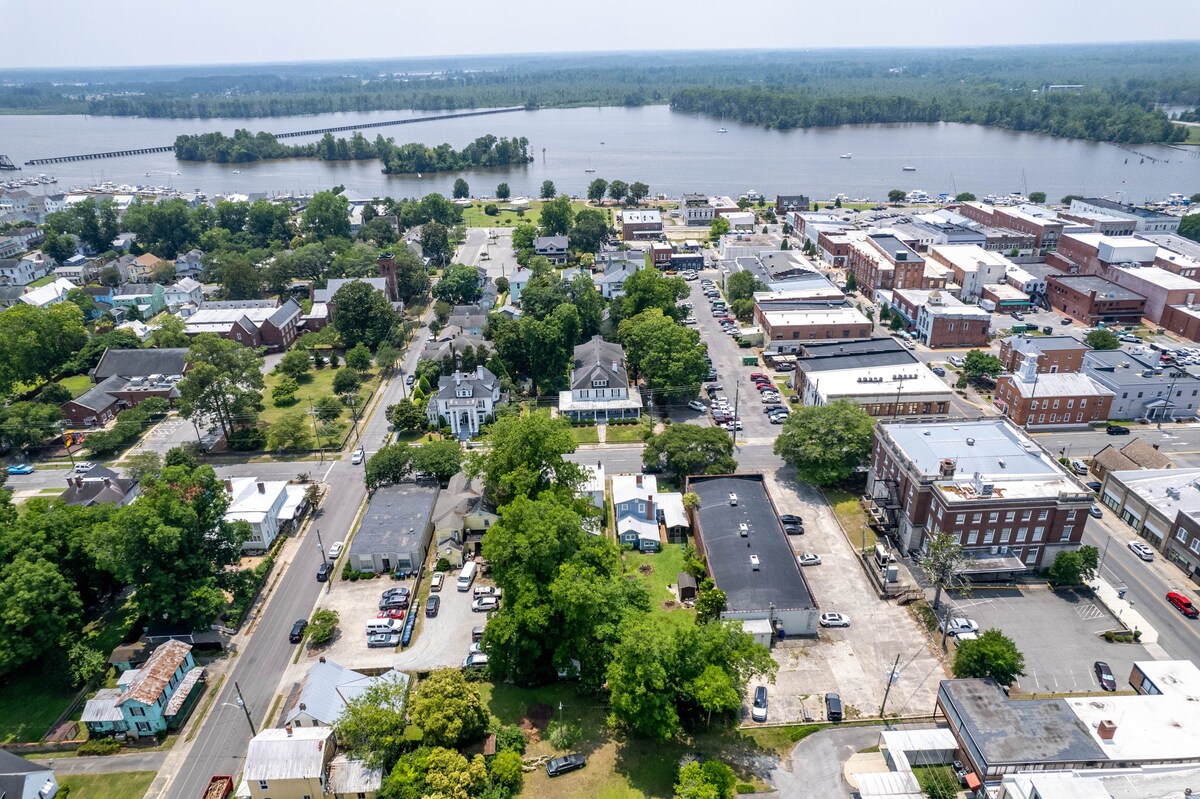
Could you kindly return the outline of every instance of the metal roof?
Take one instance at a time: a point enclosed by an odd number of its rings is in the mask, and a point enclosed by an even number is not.
[[[333,747],[333,730],[326,727],[298,727],[294,728],[274,728],[261,731],[249,743],[242,778],[251,781],[257,781],[318,778],[322,775],[326,756]]]
[[[148,705],[154,704],[165,689],[174,673],[186,660],[191,650],[191,645],[175,640],[170,640],[160,645],[141,668],[137,670],[137,675],[121,697],[120,702],[135,701]]]

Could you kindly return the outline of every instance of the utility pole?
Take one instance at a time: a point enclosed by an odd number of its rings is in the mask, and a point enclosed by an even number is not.
[[[896,672],[901,654],[897,654],[892,670],[890,670],[884,696],[881,705],[879,715],[881,719],[884,717],[884,711],[891,687],[896,678]]]
[[[735,383],[735,393],[734,414],[734,418],[732,422],[733,428],[731,432],[734,446],[736,446],[737,430],[739,414],[738,410],[740,395],[740,384]]]
[[[323,448],[320,441],[317,425],[317,417],[314,407],[310,404],[310,416],[312,416],[315,441],[319,454],[320,462],[323,466]]]
[[[257,734],[256,730],[247,706],[241,693],[239,684],[235,681],[234,683],[235,689],[238,695],[238,702],[241,706],[245,714],[248,723],[252,732],[252,736],[256,736]]]

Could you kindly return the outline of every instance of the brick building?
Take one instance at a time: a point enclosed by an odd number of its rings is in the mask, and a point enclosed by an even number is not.
[[[1037,357],[1030,355],[1014,374],[1002,375],[997,379],[992,404],[1016,424],[1027,428],[1053,428],[1084,427],[1107,420],[1114,396],[1113,392],[1095,382],[1083,373],[1040,373],[1037,369]]]
[[[925,260],[897,237],[889,234],[871,234],[863,236],[851,236],[847,253],[846,267],[854,277],[860,291],[872,299],[878,290],[938,288],[925,283]]]
[[[764,310],[756,307],[755,316],[757,323],[762,327],[765,344],[771,349],[781,352],[797,352],[803,342],[818,340],[851,339],[864,339],[870,337],[873,323],[855,308],[846,306],[798,310]]]
[[[622,239],[626,241],[650,239],[655,239],[661,236],[663,231],[661,212],[654,209],[625,209],[620,212]]]
[[[1107,278],[1117,285],[1145,296],[1146,300],[1144,317],[1159,325],[1169,306],[1193,305],[1200,296],[1200,282],[1157,267],[1135,267],[1116,267],[1108,271]]]
[[[1164,329],[1181,336],[1191,341],[1200,341],[1200,306],[1178,305],[1165,307],[1163,314],[1158,323]]]
[[[947,532],[963,546],[968,559],[963,575],[974,580],[1004,579],[1051,562],[1059,551],[1078,548],[1093,497],[1066,470],[1009,420],[992,418],[930,423],[883,422],[878,425],[867,478],[867,493],[873,526],[894,539],[903,551],[922,550],[931,533]]]
[[[974,244],[947,244],[931,246],[928,253],[928,259],[948,267],[951,271],[954,283],[961,288],[959,296],[963,301],[977,300],[986,286],[1004,283],[1007,270],[1012,264],[1008,259],[995,252],[986,250],[981,246]]]
[[[1094,325],[1098,322],[1137,324],[1145,313],[1146,298],[1140,294],[1098,277],[1083,275],[1047,275],[1047,298],[1053,309],[1061,312],[1087,325]]]
[[[892,337],[854,341],[802,344],[797,358],[796,389],[805,405],[818,406],[842,399],[856,403],[872,416],[883,418],[946,418],[950,411],[954,391]]]
[[[1057,251],[1047,256],[1047,263],[1065,273],[1095,275],[1108,278],[1108,270],[1117,265],[1137,264],[1148,266],[1153,264],[1159,248],[1152,242],[1130,236],[1116,237],[1093,232],[1065,234],[1061,239]]]
[[[1071,336],[1045,336],[1033,338],[1015,335],[1001,340],[999,358],[1008,372],[1016,372],[1027,359],[1033,358],[1037,361],[1037,372],[1043,374],[1066,373],[1075,373],[1081,371],[1085,353],[1090,351],[1090,347]]]
[[[896,290],[891,292],[891,307],[911,324],[920,340],[931,348],[966,348],[987,346],[992,314],[977,306],[967,305],[943,290]]]
[[[960,214],[973,221],[985,225],[1013,231],[1021,236],[1033,237],[1033,250],[1052,250],[1056,248],[1067,226],[1073,224],[1060,219],[1053,212],[1039,206],[1027,205],[1012,207],[997,207],[985,203],[972,201],[963,203],[957,210]]]

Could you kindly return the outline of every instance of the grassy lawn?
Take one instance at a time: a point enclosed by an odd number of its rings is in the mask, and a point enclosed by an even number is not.
[[[135,771],[104,774],[82,774],[64,775],[60,781],[60,786],[70,790],[70,794],[73,799],[134,799],[144,796],[157,773],[150,771]]]
[[[865,528],[865,546],[872,550],[877,542],[873,531],[866,525],[867,517],[860,505],[858,495],[842,490],[834,488],[828,488],[823,490],[826,497],[845,531],[852,546],[858,548],[863,546],[863,532]]]
[[[606,443],[639,443],[644,440],[644,436],[648,428],[646,424],[638,424],[636,425],[608,425],[606,435]]]
[[[276,371],[265,375],[264,400],[264,410],[260,418],[262,422],[268,425],[287,414],[298,412],[303,413],[311,425],[312,417],[307,415],[312,405],[322,397],[332,395],[332,383],[337,370],[327,367],[321,369],[314,369],[300,382],[295,403],[281,407],[272,404],[271,393],[274,385],[284,376]],[[373,369],[359,389],[359,398],[364,398],[377,389],[380,382],[380,375]],[[335,438],[325,438],[322,443],[327,447],[339,444],[352,420],[351,410],[347,407],[343,411],[339,421],[343,423],[342,432]]]
[[[76,375],[59,379],[58,383],[69,390],[73,399],[77,398],[88,391],[93,385],[88,377],[85,373],[84,375]]]
[[[1200,145],[1200,125],[1188,125],[1183,127],[1185,127],[1188,133],[1187,138],[1179,144],[1188,145]]]
[[[475,201],[470,206],[463,209],[463,224],[469,227],[495,228],[504,227],[514,227],[523,223],[539,225],[542,200],[533,200],[523,216],[519,216],[507,201]],[[497,216],[488,216],[483,209],[489,202],[493,202],[497,205],[499,212]],[[583,201],[571,202],[571,207],[576,213],[586,208],[596,208]],[[612,224],[612,209],[598,209],[609,213],[609,223]]]
[[[948,766],[939,765],[937,766],[914,766],[912,770],[925,795],[930,797],[949,796],[956,796],[960,789],[958,781],[952,769]]]
[[[666,603],[675,601],[675,595],[668,586],[676,584],[679,573],[684,569],[683,544],[666,544],[660,553],[624,552],[623,559],[626,573],[638,580],[649,592],[653,612],[665,614],[685,623],[695,618],[695,612],[677,605],[668,607]],[[652,570],[647,573],[639,570],[644,564]]]
[[[0,743],[38,741],[64,710],[74,694],[62,676],[55,671],[36,667],[11,675],[0,687]],[[84,641],[91,647],[107,655],[120,643],[137,617],[137,611],[128,600],[124,605],[114,607],[84,628]]]
[[[598,428],[594,425],[587,425],[589,426],[571,427],[571,433],[577,444],[594,444],[599,442],[599,435]]]
[[[50,284],[56,280],[57,276],[51,273],[28,284],[28,288],[35,288]]]

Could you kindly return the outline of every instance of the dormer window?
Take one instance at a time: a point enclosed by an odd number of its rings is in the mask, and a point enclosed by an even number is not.
[[[607,387],[608,383],[607,379],[601,379],[600,378],[592,380],[592,387]]]
[[[471,387],[467,386],[461,386],[456,389],[456,397],[461,398],[470,398],[472,395]]]

